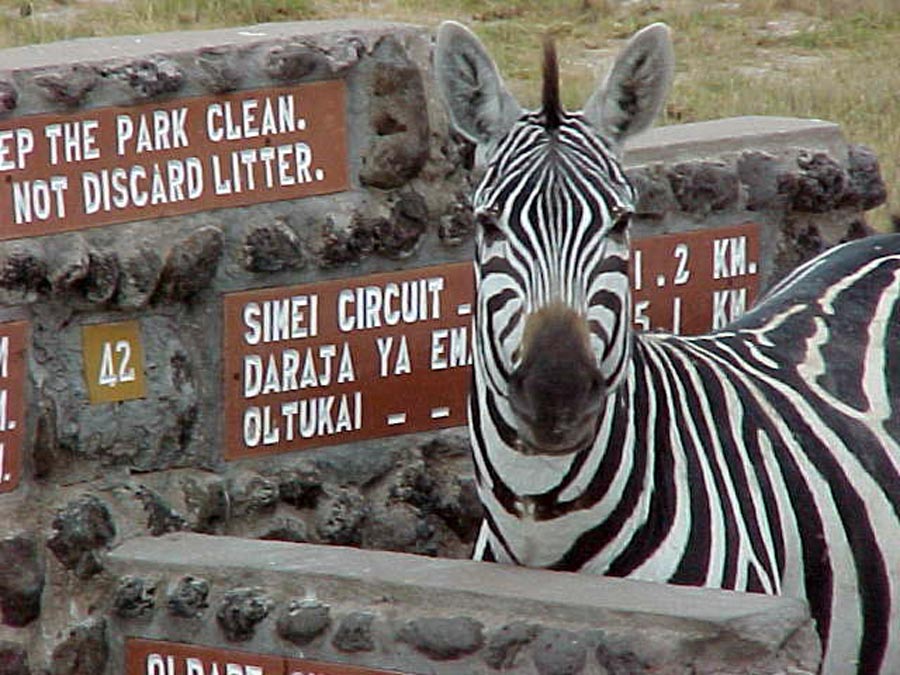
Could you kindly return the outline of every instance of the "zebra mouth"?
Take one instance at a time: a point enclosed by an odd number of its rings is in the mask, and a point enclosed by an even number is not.
[[[593,439],[590,432],[580,436],[574,443],[569,439],[563,439],[557,442],[545,441],[539,442],[532,438],[525,439],[520,433],[514,445],[516,451],[523,455],[530,456],[542,455],[547,456],[560,456],[574,454],[584,449],[590,445]]]

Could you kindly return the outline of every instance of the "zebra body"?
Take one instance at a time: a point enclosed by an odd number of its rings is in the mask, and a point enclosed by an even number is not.
[[[900,673],[900,236],[872,237],[837,247],[792,272],[753,310],[722,331],[696,338],[631,332],[628,221],[635,198],[616,156],[624,138],[650,125],[671,83],[672,60],[668,29],[658,24],[638,33],[623,51],[604,86],[588,102],[583,113],[566,113],[559,108],[554,54],[546,54],[543,108],[524,113],[505,89],[493,63],[476,38],[459,24],[444,24],[437,39],[436,71],[455,128],[475,142],[487,168],[472,201],[477,218],[475,347],[470,422],[478,487],[486,514],[476,546],[476,558],[672,583],[806,597],[824,648],[824,672]]]

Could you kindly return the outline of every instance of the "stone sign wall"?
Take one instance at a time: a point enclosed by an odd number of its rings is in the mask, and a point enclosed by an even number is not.
[[[183,532],[350,546],[466,558],[481,514],[471,472],[464,408],[471,353],[472,278],[471,149],[451,134],[430,82],[431,32],[407,25],[351,21],[268,25],[226,30],[78,41],[5,50],[0,60],[0,431],[0,673],[119,673],[124,646],[110,656],[105,618],[124,593],[139,608],[153,601],[153,588],[109,568],[109,553],[137,537]],[[633,243],[634,325],[639,329],[699,332],[724,326],[797,262],[838,241],[868,232],[863,213],[885,199],[873,153],[846,143],[836,125],[816,121],[743,118],[657,129],[631,143],[624,158],[640,196]],[[212,669],[202,654],[152,668]],[[276,668],[307,669],[289,658],[275,658]],[[185,580],[183,603],[203,586]],[[257,608],[253,593],[233,600]]]

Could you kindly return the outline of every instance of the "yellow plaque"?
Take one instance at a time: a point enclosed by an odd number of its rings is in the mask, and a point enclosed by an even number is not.
[[[144,398],[145,394],[145,379],[143,363],[143,351],[138,320],[116,323],[87,325],[82,328],[84,371],[90,400],[92,404]]]

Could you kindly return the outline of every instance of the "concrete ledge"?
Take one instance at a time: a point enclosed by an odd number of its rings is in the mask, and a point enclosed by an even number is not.
[[[846,144],[838,124],[820,120],[762,116],[744,116],[693,123],[652,128],[630,140],[626,145],[625,162],[628,166],[693,160],[706,156],[717,157],[730,153],[739,153],[749,149],[780,154],[789,148],[825,151],[841,161],[846,160]]]
[[[222,49],[227,46],[245,48],[261,43],[280,40],[300,41],[333,35],[347,41],[367,35],[376,40],[387,32],[423,32],[424,29],[407,24],[356,19],[342,20],[310,21],[258,24],[259,25],[210,30],[169,32],[131,36],[117,36],[97,38],[80,38],[67,41],[28,45],[3,50],[3,62],[0,69],[9,72],[72,64],[77,62],[86,63],[122,58],[131,60],[162,53],[169,55],[190,52],[210,46]]]
[[[108,570],[133,582],[135,578],[160,580],[170,587],[181,577],[203,578],[211,584],[210,607],[215,608],[223,595],[237,587],[259,589],[273,607],[288,605],[292,597],[323,604],[340,615],[372,610],[379,616],[380,647],[370,654],[354,655],[352,662],[413,672],[459,672],[461,661],[446,667],[429,662],[429,655],[408,647],[410,627],[418,619],[466,620],[498,634],[517,622],[538,622],[542,630],[552,629],[596,646],[602,636],[603,648],[633,655],[643,664],[690,664],[702,672],[713,663],[729,672],[770,672],[773,667],[813,667],[816,647],[805,604],[801,600],[664,585],[404,554],[179,533],[158,538],[134,538],[108,555]],[[227,644],[211,620],[197,621],[187,632],[185,620],[172,621],[159,607],[150,621],[119,621],[116,627],[121,637],[127,636],[219,646]],[[290,646],[264,627],[266,619],[260,623],[248,646],[257,652],[291,656]],[[346,661],[349,656],[324,639],[303,649],[307,658]],[[473,664],[485,665],[467,652],[467,673]],[[527,668],[513,672],[534,672]]]

